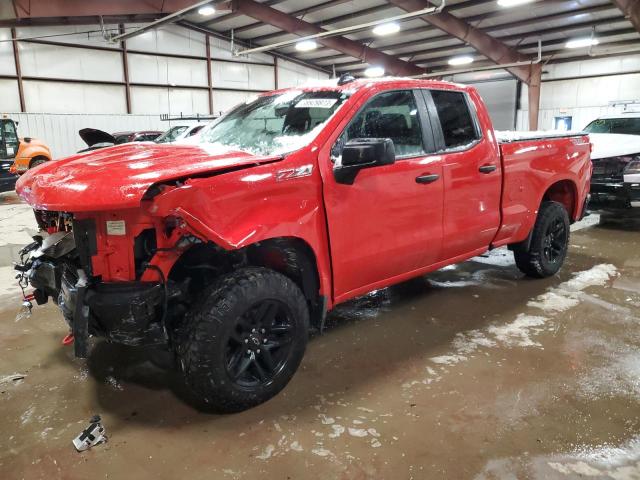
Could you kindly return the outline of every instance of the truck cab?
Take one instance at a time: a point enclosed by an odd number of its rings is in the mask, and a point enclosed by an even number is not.
[[[16,124],[11,120],[3,118],[0,121],[0,193],[13,190],[18,177],[10,171],[20,144],[16,130]]]
[[[9,118],[5,117],[0,119],[0,128],[1,132],[0,145],[0,161],[2,161],[2,172],[7,171],[12,175],[20,175],[30,169],[40,165],[52,159],[51,153],[49,147],[39,140],[29,137],[19,138],[17,131],[18,123]]]

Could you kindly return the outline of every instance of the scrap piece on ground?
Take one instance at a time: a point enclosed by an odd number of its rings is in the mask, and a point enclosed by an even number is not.
[[[107,439],[104,428],[101,424],[101,417],[98,415],[94,415],[90,421],[90,425],[77,436],[73,441],[74,446],[78,452],[81,452],[89,449],[92,447],[101,443],[106,443]]]

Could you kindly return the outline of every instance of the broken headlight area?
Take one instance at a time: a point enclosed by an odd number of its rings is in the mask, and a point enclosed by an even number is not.
[[[97,253],[95,221],[90,220],[71,220],[71,229],[34,237],[34,242],[20,251],[21,261],[16,267],[22,289],[29,285],[34,288],[33,298],[40,304],[46,303],[50,297],[59,307],[74,336],[76,356],[85,357],[87,353],[87,340],[90,335],[102,337],[110,341],[133,346],[167,344],[166,323],[171,300],[180,298],[182,291],[177,285],[162,276],[162,281],[143,281],[139,280],[108,282],[91,274],[91,259]],[[138,268],[144,271],[156,250],[154,229],[142,230],[133,246]]]

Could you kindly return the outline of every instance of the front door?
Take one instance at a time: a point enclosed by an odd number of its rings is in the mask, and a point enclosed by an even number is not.
[[[394,143],[396,159],[394,164],[361,169],[352,185],[338,184],[330,172],[324,179],[324,197],[328,222],[334,284],[334,297],[337,302],[392,283],[409,273],[434,263],[439,258],[442,245],[442,207],[443,199],[442,166],[440,157],[433,154],[435,147],[424,100],[420,94],[411,90],[386,91],[373,96],[359,109],[332,147],[331,158],[320,158],[321,162],[341,163],[341,148],[347,140],[358,138],[390,138]]]

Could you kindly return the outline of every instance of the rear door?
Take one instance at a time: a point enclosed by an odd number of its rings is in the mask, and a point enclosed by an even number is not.
[[[339,301],[391,283],[399,277],[435,262],[440,255],[442,236],[442,167],[439,156],[432,155],[435,149],[432,131],[424,102],[419,92],[407,89],[381,92],[371,97],[355,114],[332,146],[330,155],[319,159],[330,167],[324,170],[324,198],[328,221],[334,283],[334,297]],[[361,169],[352,185],[338,184],[333,175],[333,165],[340,162],[340,148],[346,141],[355,138],[392,138],[397,158],[394,164]]]
[[[482,125],[491,125],[488,115],[485,109],[480,112],[476,111],[475,105],[466,92],[451,90],[440,90],[432,89],[423,91],[434,129],[437,148],[442,157],[443,167],[444,201],[444,217],[443,222],[444,236],[442,259],[445,260],[467,255],[488,247],[493,239],[500,225],[500,208],[502,184],[502,176],[500,160],[492,130],[489,126],[483,132]],[[482,114],[482,122],[478,117]]]

